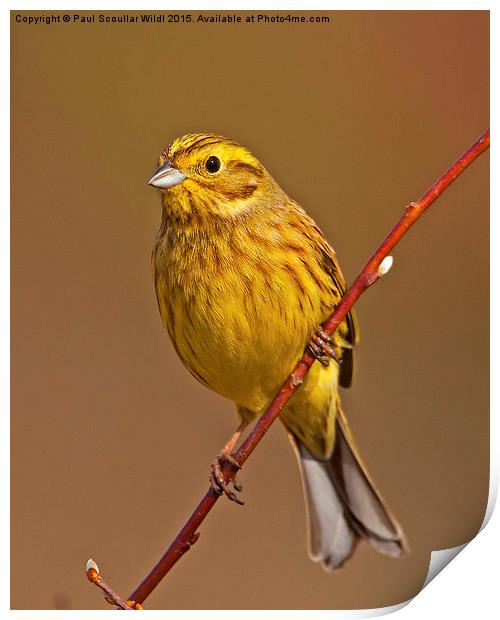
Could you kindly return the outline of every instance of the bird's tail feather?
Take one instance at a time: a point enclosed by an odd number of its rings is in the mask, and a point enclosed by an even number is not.
[[[352,554],[359,540],[365,539],[380,552],[394,556],[403,555],[408,549],[406,540],[401,528],[375,487],[360,458],[339,402],[337,402],[336,431],[335,447],[331,457],[326,460],[321,460],[313,456],[297,438],[289,434],[299,461],[308,517],[308,546],[311,559],[322,563],[323,567],[328,570],[339,568]]]

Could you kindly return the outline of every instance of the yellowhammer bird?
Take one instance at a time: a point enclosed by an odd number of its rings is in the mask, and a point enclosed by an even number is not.
[[[152,265],[157,298],[162,319],[180,359],[199,382],[235,402],[241,424],[212,466],[211,481],[213,488],[242,504],[224,481],[220,467],[222,459],[232,460],[231,453],[246,425],[262,412],[303,354],[312,337],[312,351],[321,363],[314,363],[303,384],[280,415],[300,463],[309,524],[309,550],[311,558],[330,570],[339,567],[352,554],[358,540],[364,538],[381,552],[398,557],[407,549],[404,534],[371,481],[355,446],[337,394],[339,386],[349,387],[352,375],[352,347],[356,341],[357,323],[352,311],[331,340],[319,328],[339,302],[346,285],[335,255],[317,225],[296,202],[289,198],[263,166],[247,149],[228,139],[212,134],[189,134],[174,141],[160,156],[158,169],[148,183],[162,192],[162,221],[153,250]]]

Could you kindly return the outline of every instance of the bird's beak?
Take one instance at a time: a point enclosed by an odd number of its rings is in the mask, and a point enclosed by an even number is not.
[[[164,164],[160,166],[149,180],[148,184],[153,187],[161,189],[166,189],[182,183],[187,176],[172,166],[170,161],[168,159]]]

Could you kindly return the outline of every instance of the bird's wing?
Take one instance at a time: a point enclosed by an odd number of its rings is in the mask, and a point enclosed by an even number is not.
[[[309,221],[309,228],[312,240],[320,255],[320,260],[325,270],[331,277],[336,287],[342,296],[346,290],[346,283],[338,262],[335,252],[316,223],[302,209],[299,205],[297,205],[304,215]],[[351,310],[346,316],[345,320],[346,330],[342,335],[350,346],[346,346],[343,350],[342,360],[342,364],[340,369],[339,382],[342,387],[348,387],[351,385],[353,372],[353,352],[352,347],[359,341],[359,331],[358,322],[354,310]]]
[[[342,363],[340,370],[339,382],[342,387],[350,387],[352,382],[353,370],[353,346],[358,342],[359,336],[359,328],[357,318],[354,310],[351,310],[346,316],[347,331],[343,336],[351,346],[343,348]],[[321,249],[323,257],[325,268],[332,278],[342,296],[345,292],[347,287],[337,259],[333,249],[325,239]]]

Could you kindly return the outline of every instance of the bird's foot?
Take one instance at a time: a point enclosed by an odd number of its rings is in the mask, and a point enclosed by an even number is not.
[[[341,360],[331,345],[333,344],[333,338],[330,336],[319,326],[316,330],[309,345],[309,349],[317,360],[326,368],[329,364],[330,357],[340,364]]]
[[[228,463],[237,470],[242,469],[229,450],[223,449],[214,460],[211,465],[211,472],[209,476],[210,484],[213,490],[219,495],[225,494],[228,499],[240,505],[244,505],[244,502],[238,498],[234,492],[230,489],[229,484],[225,480],[222,470],[223,463]],[[231,481],[234,488],[238,492],[242,491],[242,486],[234,477]]]

